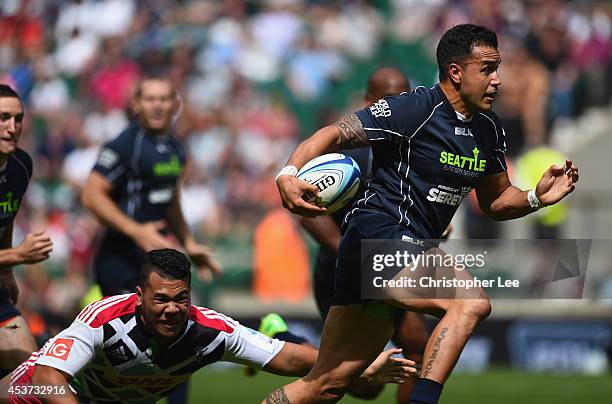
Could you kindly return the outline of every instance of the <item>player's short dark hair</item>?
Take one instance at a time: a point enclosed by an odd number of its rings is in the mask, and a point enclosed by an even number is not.
[[[182,253],[173,249],[160,249],[150,251],[145,254],[145,259],[139,274],[139,286],[144,287],[146,284],[151,273],[154,272],[163,278],[175,280],[185,280],[189,286],[191,282],[191,272],[190,270],[191,264],[188,258]]]
[[[439,79],[442,80],[448,77],[448,66],[452,63],[460,64],[470,55],[475,47],[481,45],[497,48],[498,46],[497,36],[493,31],[483,26],[471,24],[461,24],[453,27],[445,32],[439,42],[437,49],[436,55],[439,71]]]
[[[139,99],[142,95],[142,91],[143,83],[147,81],[157,81],[166,82],[171,85],[172,92],[175,97],[177,95],[176,90],[173,83],[168,77],[154,74],[149,74],[151,75],[146,75],[140,78],[136,84],[134,94],[134,98]]]
[[[0,83],[0,98],[7,97],[13,98],[17,98],[21,103],[21,98],[19,94],[10,86],[9,85],[4,83]]]

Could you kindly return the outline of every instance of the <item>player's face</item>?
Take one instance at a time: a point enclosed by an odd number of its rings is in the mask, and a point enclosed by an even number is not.
[[[14,153],[16,149],[19,138],[21,134],[24,115],[23,107],[19,99],[14,97],[0,97],[0,154],[7,155]]]
[[[145,128],[153,132],[165,132],[171,126],[174,113],[176,112],[178,106],[178,102],[172,86],[169,82],[162,80],[153,79],[149,80],[144,80],[140,85],[140,96],[135,99],[133,106],[134,110],[139,117],[141,125]]]
[[[469,112],[473,112],[492,109],[492,105],[498,93],[498,89],[501,83],[497,70],[501,62],[499,51],[495,48],[487,46],[476,46],[473,50],[472,55],[463,63],[462,70],[460,90],[461,97]]]
[[[173,341],[180,336],[188,319],[189,308],[191,304],[189,284],[185,280],[165,279],[155,272],[151,272],[147,283],[144,287],[137,287],[138,301],[142,314],[142,318],[148,330],[162,343],[168,343]]]

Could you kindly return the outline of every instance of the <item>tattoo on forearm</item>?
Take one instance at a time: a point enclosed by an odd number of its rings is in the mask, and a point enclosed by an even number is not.
[[[285,393],[284,388],[285,387],[281,387],[281,388],[275,390],[269,394],[266,398],[266,404],[291,404],[290,400],[288,398]]]
[[[361,122],[354,113],[343,118],[334,124],[334,126],[338,127],[340,131],[339,141],[342,148],[355,148],[369,145],[368,138],[364,130]]]
[[[445,338],[448,328],[446,327],[442,328],[438,336],[435,341],[433,350],[428,359],[428,361],[421,375],[421,377],[425,378],[430,374],[434,364],[435,359],[436,359],[439,352],[442,341]]]

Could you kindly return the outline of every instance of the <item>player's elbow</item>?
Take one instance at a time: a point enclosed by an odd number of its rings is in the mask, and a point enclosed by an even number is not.
[[[95,191],[90,189],[84,188],[82,191],[80,198],[81,205],[89,211],[95,214],[96,214],[96,198]]]
[[[52,367],[39,365],[36,365],[34,373],[31,380],[32,384],[37,385],[52,385],[63,384],[67,382],[66,378],[65,378],[60,371]]]
[[[291,376],[305,376],[313,367],[317,359],[318,351],[309,345],[299,344],[295,344],[286,342],[279,354],[272,359],[263,369],[267,371],[276,374]]]
[[[84,187],[82,190],[80,197],[80,202],[82,206],[89,210],[91,210],[91,205],[92,201],[91,194],[87,188],[88,187]]]
[[[106,184],[106,179],[98,177],[96,173],[92,173],[87,180],[81,192],[80,199],[81,204],[87,209],[93,212],[95,212],[96,205],[99,204],[100,198],[105,194],[110,193],[110,185]]]
[[[490,210],[485,211],[486,216],[495,221],[502,221],[506,220],[504,214],[501,212],[490,209]]]
[[[498,221],[503,221],[508,219],[509,214],[511,207],[507,204],[502,201],[497,200],[488,205],[479,204],[481,209],[487,216],[493,220]]]
[[[299,345],[296,350],[288,359],[286,366],[287,366],[286,370],[289,375],[305,376],[311,370],[315,363],[317,358],[318,351],[315,349],[305,345]]]
[[[307,142],[311,142],[316,145],[320,145],[321,148],[325,150],[323,154],[328,153],[336,152],[340,149],[339,136],[339,130],[336,126],[330,125],[331,126],[326,126],[320,129],[316,132],[309,138],[304,141]]]
[[[286,374],[290,376],[300,376],[302,377],[307,375],[315,364],[309,361],[306,361],[302,358],[297,357],[293,357],[287,364]]]
[[[93,194],[95,190],[93,188],[92,182],[91,175],[90,175],[87,180],[82,189],[81,188],[80,200],[81,204],[90,211],[93,201]]]

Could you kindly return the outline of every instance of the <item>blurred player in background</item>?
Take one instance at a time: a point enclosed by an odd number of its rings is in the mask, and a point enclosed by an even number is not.
[[[13,274],[13,266],[21,264],[33,264],[47,259],[53,247],[50,237],[43,229],[27,234],[21,244],[13,248],[12,244],[14,220],[21,205],[33,171],[33,165],[30,156],[23,150],[17,147],[22,132],[24,116],[24,109],[21,97],[7,84],[0,84],[0,375],[3,375],[29,356],[29,352],[37,349],[36,343],[29,330],[26,322],[15,305],[18,299],[19,290]]]
[[[335,269],[339,244],[341,236],[340,229],[345,216],[352,208],[352,203],[348,203],[345,207],[328,216],[319,216],[315,218],[303,217],[301,221],[303,227],[316,239],[320,246],[317,256],[314,274],[314,294],[320,314],[324,320],[333,302],[335,278]],[[397,346],[402,348],[404,357],[415,361],[419,366],[422,362],[422,355],[428,338],[428,334],[423,315],[418,313],[398,309],[393,313],[396,324],[392,340]],[[365,107],[370,107],[373,103],[386,96],[395,95],[410,91],[410,83],[400,70],[392,67],[382,67],[377,69],[369,76],[364,101]],[[359,165],[361,172],[361,178],[360,189],[352,200],[358,201],[363,195],[366,180],[371,176],[371,169],[372,153],[369,147],[341,150],[340,152],[353,158]],[[408,403],[416,379],[410,378],[399,386],[397,396],[397,403]],[[365,399],[374,399],[382,390],[382,386],[369,387],[365,389],[358,389],[354,388],[348,392],[353,396]]]
[[[218,312],[191,304],[191,281],[190,262],[184,254],[172,249],[162,249],[147,252],[140,273],[136,293],[108,297],[86,307],[69,327],[47,342],[40,351],[32,353],[30,359],[18,367],[2,384],[2,390],[11,392],[7,382],[13,387],[9,402],[20,402],[24,399],[31,403],[122,402],[153,403],[166,395],[202,367],[218,361],[227,361],[251,365],[272,373],[290,376],[304,376],[316,362],[317,352],[314,348],[273,339],[246,327]],[[411,361],[390,357],[400,349],[384,351],[360,377],[371,383],[399,383],[416,371]],[[18,393],[21,385],[60,385],[65,387],[69,383],[76,394],[66,387],[65,394],[39,398]]]
[[[307,192],[317,193],[317,187],[295,178],[298,168],[317,156],[345,148],[371,146],[373,151],[373,179],[367,183],[367,196],[355,204],[345,223],[339,248],[334,303],[325,322],[317,364],[307,376],[273,392],[267,398],[267,403],[296,403],[335,402],[341,399],[352,381],[384,347],[395,331],[391,306],[398,306],[435,315],[441,318],[427,342],[422,370],[411,397],[412,404],[433,404],[438,402],[442,389],[467,341],[477,326],[491,311],[490,303],[483,289],[462,291],[462,299],[444,299],[395,296],[385,300],[368,300],[361,297],[361,239],[407,239],[406,247],[418,255],[424,251],[419,240],[440,239],[451,220],[462,198],[475,187],[481,210],[498,221],[526,216],[544,206],[555,204],[575,189],[579,170],[568,159],[563,167],[550,166],[533,190],[523,191],[511,185],[505,166],[505,135],[499,119],[491,110],[501,82],[496,70],[501,62],[496,34],[481,25],[461,24],[446,31],[440,40],[437,50],[440,83],[431,89],[417,88],[413,93],[385,98],[318,131],[298,146],[276,180],[285,207],[304,216],[316,216],[325,212],[324,208],[308,203],[301,197]]]
[[[82,202],[107,228],[101,240],[93,263],[95,279],[105,297],[135,291],[139,269],[142,265],[146,251],[175,246],[166,236],[170,231],[182,246],[196,268],[200,277],[207,280],[220,271],[220,267],[208,248],[197,243],[191,234],[183,215],[180,204],[180,180],[187,157],[184,147],[171,133],[173,120],[180,106],[180,102],[173,86],[166,78],[148,77],[138,83],[132,107],[137,119],[115,139],[102,147],[100,154],[82,192]],[[183,402],[187,392],[182,392],[183,398],[170,401],[178,404]]]

